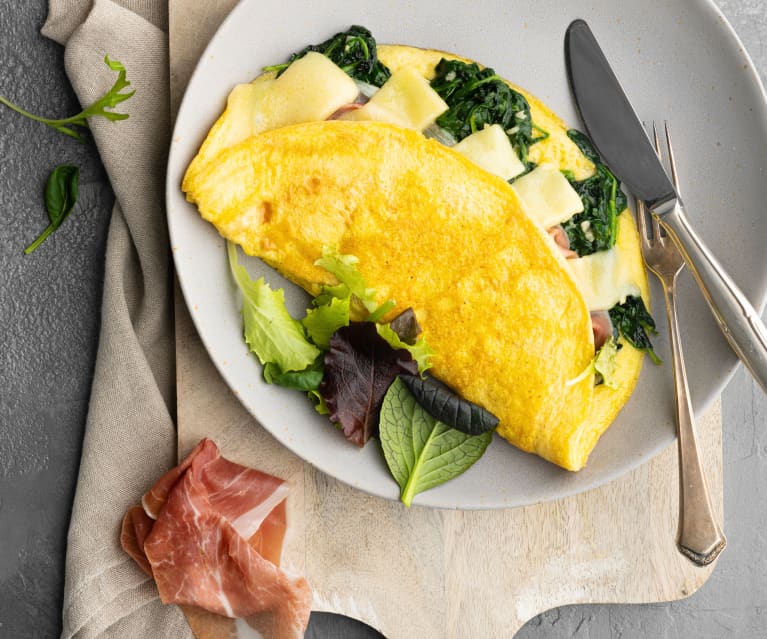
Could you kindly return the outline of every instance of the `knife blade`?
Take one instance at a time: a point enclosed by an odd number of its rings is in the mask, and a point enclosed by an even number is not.
[[[658,161],[653,145],[585,20],[578,19],[571,23],[565,34],[565,55],[569,82],[579,114],[588,135],[613,172],[639,198],[647,202],[651,209],[678,196],[662,165]],[[626,149],[631,149],[631,153],[625,153]]]
[[[711,309],[724,336],[763,389],[767,393],[767,329],[756,311],[689,223],[681,200],[657,155],[641,123],[587,23],[581,19],[572,21],[565,34],[565,55],[568,78],[581,120],[596,149],[613,172],[657,217],[683,256]]]

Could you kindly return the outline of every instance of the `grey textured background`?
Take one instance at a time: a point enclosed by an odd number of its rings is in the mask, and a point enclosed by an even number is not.
[[[0,639],[46,638],[59,636],[66,532],[76,476],[98,334],[104,246],[113,197],[93,144],[76,142],[0,107],[0,332],[0,566]],[[767,501],[767,398],[741,369],[723,395],[725,507],[725,528],[730,543],[712,577],[698,593],[681,602],[644,606],[573,606],[552,610],[527,623],[518,638],[613,638],[678,637],[682,638],[767,637]],[[39,114],[59,117],[80,110],[63,71],[63,49],[38,34],[46,15],[47,0],[0,1],[0,93]],[[21,252],[47,224],[42,194],[48,174],[60,162],[81,166],[81,195],[77,209],[61,229],[29,257]],[[762,0],[724,0],[718,3],[745,43],[764,79],[767,75],[767,7]],[[313,615],[308,638],[380,636],[324,615]]]

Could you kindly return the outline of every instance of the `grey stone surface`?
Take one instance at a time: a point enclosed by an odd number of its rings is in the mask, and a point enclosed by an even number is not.
[[[52,638],[59,635],[65,544],[98,335],[104,243],[113,197],[93,144],[81,144],[0,107],[0,381],[0,639]],[[676,637],[680,638],[767,637],[767,571],[765,522],[767,518],[767,398],[741,369],[723,395],[724,433],[725,522],[729,545],[710,581],[697,593],[685,601],[647,606],[571,606],[550,611],[530,621],[518,635],[522,639],[571,637],[604,638]],[[0,1],[0,93],[43,116],[70,114],[80,109],[63,72],[63,49],[38,34],[46,13],[47,0]],[[29,257],[22,251],[47,224],[42,192],[49,172],[60,162],[80,165],[82,192],[77,209],[60,230]],[[724,0],[718,3],[732,22],[764,77],[767,70],[767,8],[762,0]],[[313,639],[381,636],[327,615],[314,615],[307,636]]]

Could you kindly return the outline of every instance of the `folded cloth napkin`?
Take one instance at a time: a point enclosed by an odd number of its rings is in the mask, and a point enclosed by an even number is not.
[[[89,123],[116,197],[107,243],[100,340],[67,547],[62,638],[118,637],[192,637],[191,631],[178,607],[162,607],[154,584],[119,547],[119,529],[124,513],[160,474],[176,462],[176,435],[173,421],[174,355],[172,315],[172,280],[164,207],[164,181],[167,150],[170,137],[166,2],[146,0],[50,0],[49,15],[42,33],[66,45],[65,68],[82,105],[90,104],[110,88],[116,76],[104,63],[104,55],[123,63],[136,94],[119,108],[131,117],[118,123],[96,118]]]

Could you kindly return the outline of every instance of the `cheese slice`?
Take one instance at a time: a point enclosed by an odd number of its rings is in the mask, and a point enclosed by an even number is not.
[[[411,68],[404,68],[394,73],[363,107],[343,114],[340,119],[357,120],[376,120],[419,131],[434,123],[437,117],[446,111],[449,107],[423,76]]]
[[[527,174],[517,179],[512,185],[523,205],[524,211],[544,228],[555,226],[569,219],[575,214],[583,211],[583,204],[580,197],[557,167],[550,164],[541,164]]]
[[[452,148],[461,153],[485,170],[507,181],[524,172],[525,168],[517,156],[510,141],[503,128],[500,124],[493,124],[473,133],[462,140]]]
[[[601,310],[608,310],[617,304],[625,302],[628,296],[641,297],[640,288],[635,280],[635,270],[630,262],[622,258],[616,247],[580,258],[565,260],[583,295],[590,311]]]

